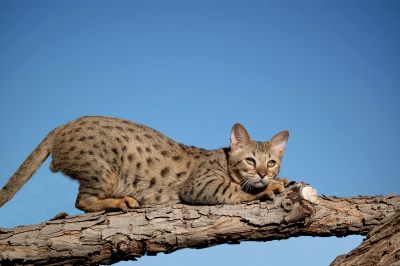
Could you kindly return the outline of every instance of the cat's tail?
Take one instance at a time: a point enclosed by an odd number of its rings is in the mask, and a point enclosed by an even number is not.
[[[55,130],[52,130],[46,137],[24,161],[16,172],[12,176],[0,191],[0,208],[13,197],[22,187],[43,163],[49,155],[52,149]]]

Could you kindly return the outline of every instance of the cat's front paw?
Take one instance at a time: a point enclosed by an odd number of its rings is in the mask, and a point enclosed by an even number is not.
[[[278,178],[278,177],[273,180],[275,180],[279,182],[281,182],[285,187],[288,183],[289,185],[289,182],[287,178]]]
[[[275,194],[278,194],[285,193],[284,187],[285,185],[285,181],[283,180],[278,180],[274,179],[267,185],[266,189],[257,195],[257,199],[264,200],[270,200],[274,201],[275,197]],[[287,179],[285,179],[287,183],[288,183]]]

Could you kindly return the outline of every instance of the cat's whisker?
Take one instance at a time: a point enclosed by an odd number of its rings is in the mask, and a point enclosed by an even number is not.
[[[245,179],[244,177],[241,181],[242,190],[245,192],[250,192],[252,188],[252,186],[249,178],[247,176]]]

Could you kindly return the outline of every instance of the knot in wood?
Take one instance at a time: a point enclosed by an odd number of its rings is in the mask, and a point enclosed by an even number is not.
[[[289,199],[284,199],[281,204],[284,210],[287,212],[291,211],[293,208],[293,202]]]

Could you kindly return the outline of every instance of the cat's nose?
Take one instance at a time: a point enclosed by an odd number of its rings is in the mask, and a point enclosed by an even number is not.
[[[258,171],[258,175],[262,178],[266,176],[267,174],[268,173],[264,171],[260,171],[259,173]]]

